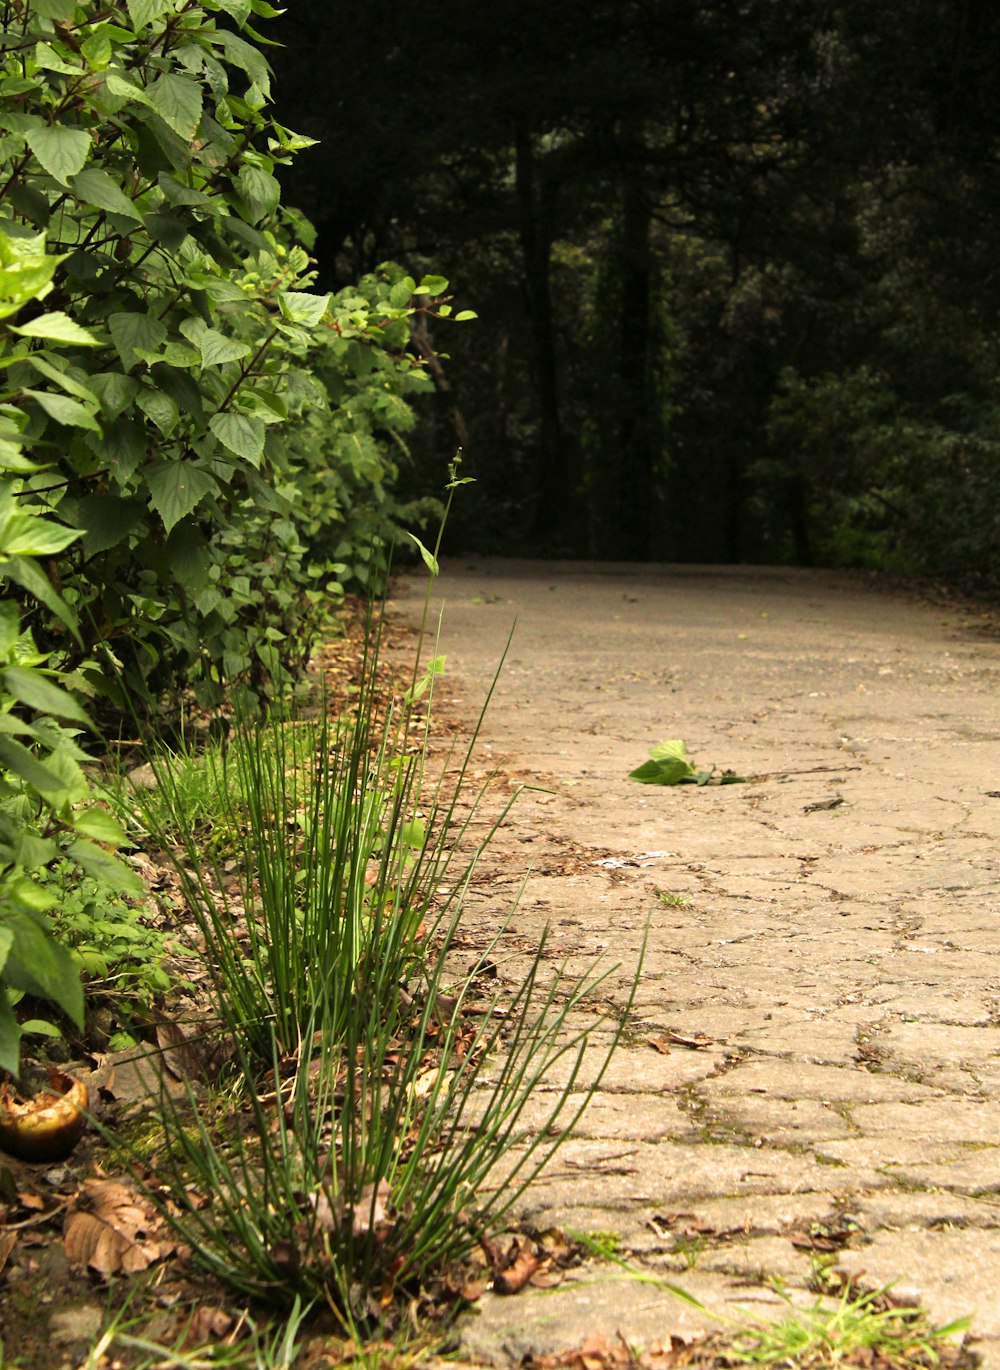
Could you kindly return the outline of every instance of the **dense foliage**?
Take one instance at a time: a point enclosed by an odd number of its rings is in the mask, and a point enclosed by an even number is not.
[[[387,458],[374,435],[409,427],[405,395],[422,381],[405,356],[407,310],[414,287],[375,273],[334,299],[313,292],[310,258],[291,230],[305,227],[280,211],[274,168],[306,143],[269,117],[269,70],[258,48],[235,27],[273,10],[262,0],[176,5],[166,0],[139,0],[117,7],[42,0],[8,8],[4,37],[5,230],[41,242],[60,260],[42,315],[23,326],[7,364],[9,417],[37,470],[25,474],[32,489],[64,523],[83,532],[59,565],[60,586],[81,622],[82,651],[68,653],[101,690],[111,660],[134,696],[153,694],[179,681],[196,682],[202,700],[217,699],[222,682],[249,681],[259,688],[302,654],[304,607],[355,574],[373,533],[385,532]],[[64,632],[45,642],[67,651]]]
[[[459,410],[477,485],[461,510],[470,544],[643,558],[875,564],[997,579],[997,310],[1000,298],[993,234],[1000,13],[980,0],[702,3],[698,0],[513,3],[498,7],[349,4],[339,26],[322,25],[318,0],[302,0],[279,22],[290,117],[324,142],[291,173],[295,193],[315,216],[331,281],[392,253],[418,269],[428,253],[474,298],[488,324],[455,339],[452,390],[440,393],[438,451]],[[313,103],[301,74],[306,61],[339,70],[328,104]]]
[[[136,719],[188,691],[205,708],[235,690],[257,697],[274,693],[303,665],[319,621],[346,584],[365,585],[398,514],[391,490],[398,452],[413,421],[407,397],[429,384],[409,347],[411,313],[444,313],[442,278],[414,282],[392,267],[375,270],[335,295],[315,292],[309,224],[281,206],[275,169],[307,144],[269,113],[271,76],[253,25],[278,13],[264,0],[139,0],[99,5],[92,0],[4,0],[0,36],[0,521],[0,967],[0,1066],[16,1061],[17,1033],[9,1002],[23,992],[52,999],[79,1022],[81,994],[72,962],[49,935],[43,911],[59,899],[53,870],[79,869],[115,888],[137,884],[108,851],[122,841],[117,824],[92,801],[78,737],[90,717]]]
[[[24,994],[56,1004],[80,1029],[83,1024],[83,996],[77,969],[67,949],[53,937],[44,913],[58,901],[58,890],[44,878],[61,865],[96,876],[106,888],[125,888],[137,893],[138,883],[100,844],[116,846],[124,839],[115,820],[91,799],[90,787],[80,764],[86,758],[75,740],[80,730],[65,724],[90,726],[76,696],[65,688],[66,675],[46,666],[50,654],[39,651],[16,598],[0,601],[0,841],[0,1069],[17,1072],[22,1032],[29,1029],[56,1030],[45,1020],[21,1022],[12,1009]],[[6,589],[19,586],[39,608],[58,621],[75,645],[80,645],[78,617],[53,586],[38,561],[59,555],[82,535],[51,518],[48,503],[36,497],[24,477],[5,476],[0,483],[0,570]],[[19,355],[22,337],[35,336],[45,323],[12,324],[14,315],[51,291],[57,259],[45,252],[42,234],[23,238],[0,236],[3,257],[0,275],[0,362]],[[24,456],[17,407],[8,405],[0,451],[6,470],[36,474],[40,468]],[[71,341],[90,341],[64,315],[55,325]]]

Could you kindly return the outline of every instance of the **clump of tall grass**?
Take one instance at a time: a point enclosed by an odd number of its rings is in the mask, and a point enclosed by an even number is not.
[[[411,997],[404,987],[421,976],[427,948],[449,938],[449,928],[486,836],[455,875],[456,846],[466,835],[470,818],[457,822],[456,811],[465,776],[464,764],[450,790],[442,780],[429,790],[425,785],[425,743],[415,743],[411,726],[414,688],[393,700],[378,689],[379,629],[373,626],[361,686],[350,716],[331,718],[324,706],[313,718],[253,717],[237,723],[227,747],[209,755],[202,779],[215,791],[212,800],[202,799],[194,822],[188,808],[188,757],[180,770],[169,752],[153,761],[158,785],[142,799],[142,822],[156,839],[173,850],[183,894],[199,932],[214,1005],[222,1027],[263,1070],[269,1068],[275,1044],[282,1057],[299,1051],[309,1026],[343,1041],[361,1018],[391,1035]],[[224,847],[206,845],[203,815],[208,810],[228,835]]]
[[[400,1289],[412,1289],[496,1231],[512,1204],[565,1138],[604,1071],[580,1075],[585,1047],[600,1019],[589,1014],[583,1029],[570,1019],[573,1008],[601,982],[603,972],[551,975],[544,941],[520,985],[483,1000],[472,970],[457,974],[455,948],[467,885],[498,818],[477,843],[469,833],[481,791],[462,820],[470,753],[444,778],[429,784],[426,751],[413,742],[412,711],[419,695],[431,696],[440,658],[395,701],[378,697],[379,631],[374,626],[358,701],[350,719],[266,720],[241,723],[215,769],[218,811],[237,836],[235,864],[207,856],[197,826],[189,825],[169,765],[158,764],[159,787],[144,819],[151,828],[167,814],[184,893],[198,928],[218,1029],[230,1041],[237,1085],[225,1106],[189,1087],[184,1098],[160,1097],[165,1138],[153,1188],[162,1210],[200,1263],[245,1295],[287,1307],[295,1297],[324,1299],[353,1328],[383,1320]],[[562,1086],[529,1136],[521,1124],[528,1099],[559,1061]]]

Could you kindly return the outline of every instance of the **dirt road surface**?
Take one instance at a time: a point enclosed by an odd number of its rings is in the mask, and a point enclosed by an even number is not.
[[[512,626],[514,638],[484,725],[479,754],[529,785],[498,837],[470,900],[470,917],[497,921],[527,874],[501,973],[512,977],[548,923],[555,953],[575,958],[602,951],[633,967],[648,923],[649,945],[629,1032],[578,1132],[520,1205],[530,1224],[616,1234],[627,1260],[695,1294],[709,1315],[609,1264],[589,1266],[555,1290],[484,1297],[466,1332],[465,1353],[498,1365],[576,1345],[592,1332],[644,1344],[780,1309],[774,1279],[803,1292],[832,1266],[920,1299],[940,1323],[970,1313],[985,1365],[1000,1368],[1000,639],[981,616],[869,588],[863,580],[821,572],[487,561],[446,563],[434,593],[447,665],[437,700],[443,713],[471,721],[483,700]],[[682,737],[693,759],[750,777],[739,785],[652,787],[627,778],[656,742]],[[417,622],[424,585],[415,575],[400,581],[391,609],[404,622]]]

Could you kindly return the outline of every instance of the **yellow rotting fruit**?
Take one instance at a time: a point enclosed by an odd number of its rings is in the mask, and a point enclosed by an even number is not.
[[[86,1112],[89,1100],[86,1085],[51,1066],[48,1071],[48,1086],[24,1098],[7,1080],[0,1083],[0,1148],[23,1160],[31,1162],[51,1162],[61,1160],[69,1155],[79,1140],[86,1126]]]

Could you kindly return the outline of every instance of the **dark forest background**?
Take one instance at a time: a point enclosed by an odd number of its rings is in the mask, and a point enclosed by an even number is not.
[[[997,221],[1000,208],[1000,7],[989,0],[572,0],[418,3],[414,0],[296,0],[274,29],[284,46],[270,50],[284,120],[320,141],[285,176],[285,197],[314,220],[323,285],[336,287],[387,258],[450,278],[457,308],[477,310],[477,323],[417,325],[412,346],[428,355],[436,386],[405,467],[414,494],[437,488],[458,445],[474,478],[449,532],[453,547],[642,560],[754,561],[875,566],[993,584],[1000,582],[1000,361]]]

